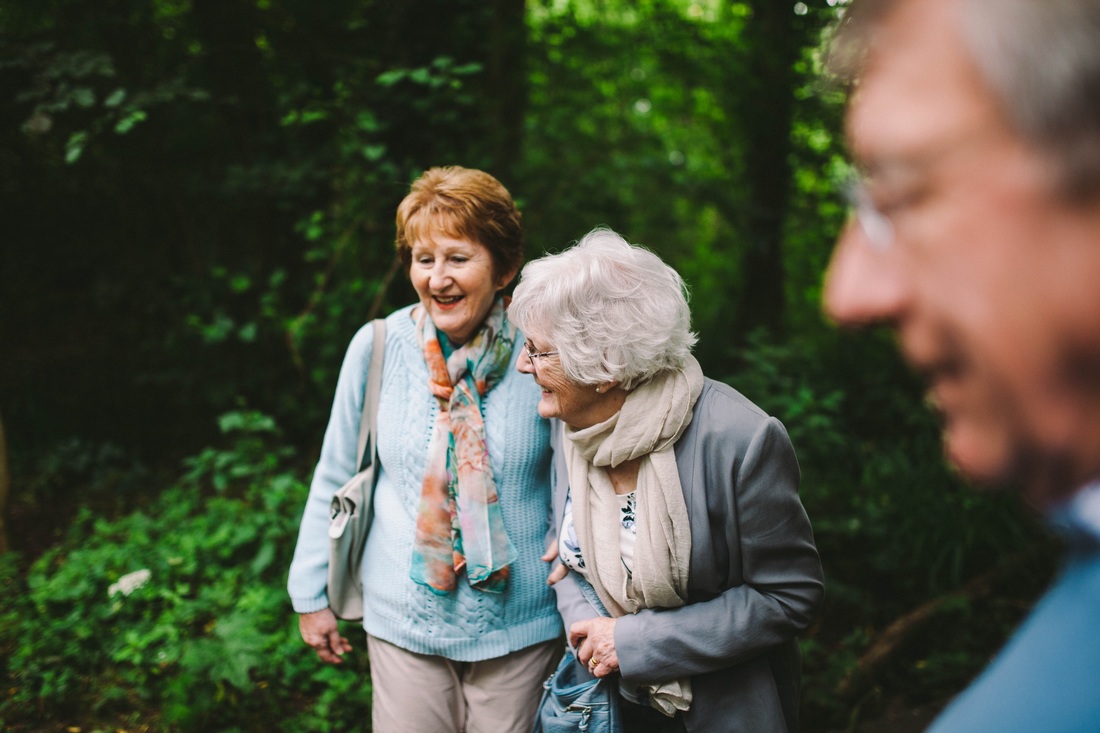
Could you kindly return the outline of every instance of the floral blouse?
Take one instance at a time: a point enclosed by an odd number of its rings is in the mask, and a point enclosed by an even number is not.
[[[562,563],[568,568],[584,576],[588,573],[576,533],[575,526],[573,522],[572,499],[570,494],[566,500],[562,529],[559,539],[559,552]],[[619,533],[621,557],[628,573],[632,573],[633,565],[633,552],[636,539],[636,496],[634,491],[624,495],[617,495],[620,505],[620,529]]]

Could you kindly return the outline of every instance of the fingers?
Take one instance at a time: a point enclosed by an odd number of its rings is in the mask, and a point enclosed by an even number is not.
[[[619,670],[619,666],[617,656],[613,648],[606,648],[602,645],[595,644],[590,638],[586,637],[576,648],[576,655],[578,660],[587,667],[589,673],[596,677],[605,677]]]
[[[569,570],[564,564],[559,563],[551,567],[551,571],[547,579],[547,584],[551,586],[558,582],[568,574]],[[553,563],[558,557],[558,544],[555,538],[550,543],[545,553],[541,558],[542,561]]]
[[[567,567],[562,564],[557,564],[551,571],[547,579],[547,584],[551,586],[566,577],[569,571]]]
[[[320,659],[326,663],[337,664],[342,662],[342,655],[352,650],[350,643],[346,638],[340,635],[336,619],[329,608],[321,611],[299,615],[300,632],[305,643],[314,649]]]
[[[617,671],[619,667],[614,638],[614,619],[602,617],[577,622],[571,625],[569,632],[569,641],[576,651],[577,659],[587,666],[590,673],[597,677],[605,677]]]
[[[587,638],[587,621],[580,621],[571,625],[568,636],[569,645],[579,652],[581,643]],[[587,659],[582,659],[583,662],[587,663]]]
[[[619,663],[616,655],[613,651],[606,657],[593,656],[588,663],[588,669],[591,674],[596,677],[605,677],[610,675],[619,670]]]
[[[330,664],[340,664],[344,661],[341,657],[335,654],[326,646],[322,648],[315,647],[314,649],[319,659],[324,662]]]
[[[352,649],[346,638],[337,636],[336,640],[330,643],[327,639],[323,645],[315,646],[314,649],[320,659],[326,663],[335,664],[340,664],[343,662],[342,655]]]
[[[316,643],[310,644],[322,661],[332,664],[339,664],[343,662],[342,656],[346,653],[353,650],[347,638],[343,637],[337,631],[318,639]]]
[[[328,636],[328,646],[335,654],[340,656],[353,650],[347,638],[335,631]]]
[[[596,677],[604,677],[612,674],[619,670],[619,662],[613,644],[595,643],[591,637],[586,637],[576,649],[577,659],[585,664],[590,674]]]
[[[592,643],[597,643],[606,624],[614,624],[613,619],[605,617],[596,617],[575,622],[570,627],[568,636],[570,645],[576,648],[586,639],[591,638]],[[581,661],[587,662],[587,659]]]

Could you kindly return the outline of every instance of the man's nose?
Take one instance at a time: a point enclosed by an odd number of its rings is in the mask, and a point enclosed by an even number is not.
[[[860,326],[896,320],[905,306],[908,296],[908,286],[900,267],[895,249],[880,249],[871,245],[857,221],[852,220],[841,233],[825,276],[823,295],[823,306],[825,313],[839,324],[847,326]]]

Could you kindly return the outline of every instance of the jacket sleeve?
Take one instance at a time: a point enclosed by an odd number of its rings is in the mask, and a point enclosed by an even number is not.
[[[299,535],[289,573],[287,588],[296,613],[314,612],[329,607],[326,592],[329,555],[328,531],[330,507],[333,495],[356,471],[355,465],[358,447],[358,432],[374,336],[372,325],[368,323],[353,337],[340,370],[330,418],[325,434],[319,460],[314,472],[299,531]]]
[[[624,679],[635,682],[658,682],[734,666],[791,639],[808,625],[823,593],[823,576],[809,521],[798,495],[799,472],[794,450],[780,421],[762,415],[746,438],[713,436],[701,440],[692,492],[705,492],[708,526],[701,534],[710,538],[710,547],[698,548],[720,558],[710,570],[717,576],[732,580],[714,596],[676,609],[649,609],[618,619],[615,629],[616,650]],[[693,575],[695,571],[697,521],[693,516]]]
[[[556,594],[558,610],[562,618],[567,639],[571,624],[580,621],[597,617],[601,615],[583,595],[578,584],[575,572],[571,571],[553,586]],[[560,563],[560,559],[555,561],[555,565]]]
[[[552,506],[551,530],[547,536],[547,547],[552,541],[556,546],[562,527],[566,497],[569,491],[568,478],[561,452],[563,436],[561,423],[555,419],[551,421],[550,442],[552,452],[550,472],[552,492]],[[567,638],[571,623],[600,616],[599,613],[583,595],[574,572],[570,570],[565,577],[553,586],[559,611]],[[549,566],[551,571],[562,564],[559,556]]]

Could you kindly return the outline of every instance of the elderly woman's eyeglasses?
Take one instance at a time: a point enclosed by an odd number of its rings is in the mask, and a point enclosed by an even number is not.
[[[893,224],[887,215],[878,209],[874,203],[864,181],[854,177],[845,187],[845,198],[855,213],[858,222],[869,243],[877,249],[887,249],[893,246],[895,239],[895,232]]]
[[[524,346],[526,355],[531,362],[533,367],[537,369],[537,359],[544,357],[556,355],[560,352],[554,351],[536,352],[535,348],[531,342],[527,341]]]

